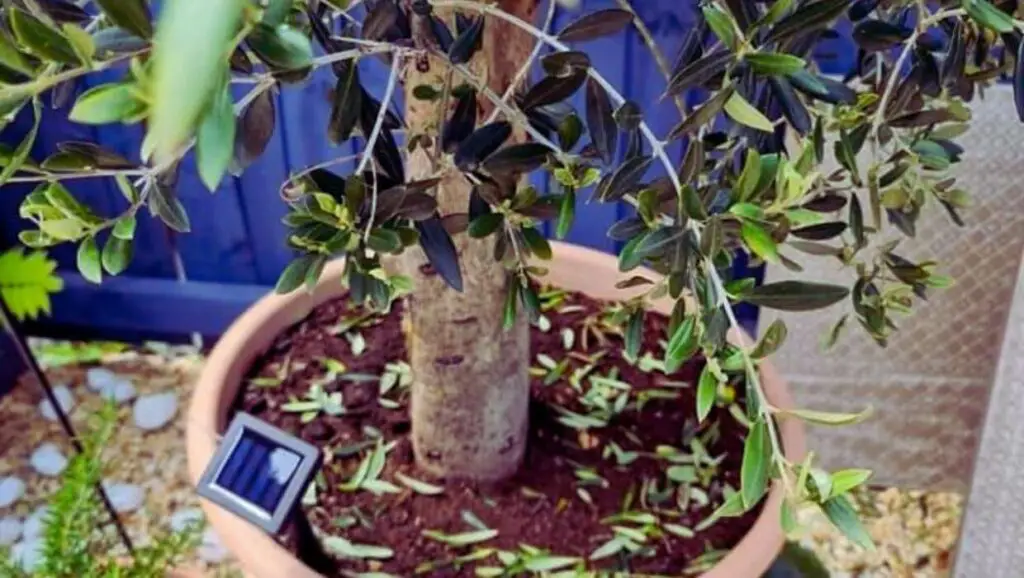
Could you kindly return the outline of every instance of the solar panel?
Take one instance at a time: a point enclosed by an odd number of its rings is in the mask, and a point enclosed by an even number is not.
[[[199,494],[271,533],[277,533],[288,520],[322,462],[321,452],[314,446],[248,414],[238,413],[231,423],[217,451],[201,477],[197,490]]]

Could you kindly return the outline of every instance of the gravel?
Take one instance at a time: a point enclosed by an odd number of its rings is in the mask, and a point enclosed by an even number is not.
[[[119,513],[130,513],[139,509],[143,504],[145,497],[145,493],[142,487],[136,484],[115,482],[104,480],[103,486],[115,511]]]
[[[23,525],[22,521],[18,517],[12,516],[0,518],[0,546],[9,546],[15,543],[21,537]]]
[[[135,402],[132,415],[134,424],[139,428],[145,431],[153,431],[161,429],[171,422],[177,411],[178,402],[177,397],[172,391],[153,395],[140,396]]]
[[[17,502],[23,495],[25,491],[25,484],[23,480],[14,476],[8,476],[0,479],[0,508],[5,508],[10,506]]]
[[[44,529],[45,519],[49,511],[49,506],[44,505],[35,509],[32,513],[25,521],[23,528],[23,537],[27,540],[29,540],[41,537]]]
[[[22,570],[29,573],[33,572],[42,561],[43,551],[43,544],[41,540],[26,540],[13,545],[10,552],[10,558],[16,565],[20,566]]]
[[[66,468],[68,461],[56,444],[48,442],[41,445],[34,451],[30,457],[30,463],[33,469],[40,474],[46,476],[57,476]]]
[[[65,414],[72,414],[76,404],[74,396],[68,387],[64,385],[58,385],[53,388],[54,397],[56,398],[59,406]],[[53,406],[48,399],[44,399],[39,404],[39,408],[42,415],[47,420],[56,422],[58,419],[57,414]]]

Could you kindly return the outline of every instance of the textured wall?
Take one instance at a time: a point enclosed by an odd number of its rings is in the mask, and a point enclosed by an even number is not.
[[[936,258],[956,281],[955,287],[932,293],[929,302],[919,304],[914,315],[902,321],[887,350],[876,345],[855,322],[849,325],[838,347],[824,354],[819,344],[833,322],[851,307],[848,301],[822,312],[785,315],[790,332],[788,341],[777,356],[777,364],[790,381],[801,405],[825,410],[858,411],[866,405],[874,406],[874,417],[858,426],[811,429],[810,444],[828,468],[864,467],[876,470],[875,482],[910,488],[966,490],[996,367],[1024,243],[1024,184],[1019,176],[1024,128],[1016,119],[1010,87],[1003,85],[989,90],[985,99],[972,103],[975,119],[972,129],[957,141],[967,150],[958,170],[961,186],[972,193],[975,205],[962,212],[967,227],[957,229],[937,202],[929,204],[918,226],[918,239],[903,241],[898,252],[910,259]],[[823,280],[852,285],[853,272],[840,270],[834,260],[796,254],[806,273]],[[770,267],[766,280],[786,279],[788,271]],[[760,326],[766,326],[777,312],[764,311]],[[889,240],[900,235],[890,227]]]

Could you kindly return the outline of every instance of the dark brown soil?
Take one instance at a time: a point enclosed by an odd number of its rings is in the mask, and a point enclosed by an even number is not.
[[[351,374],[382,375],[387,364],[405,359],[400,307],[355,329],[365,341],[365,351],[355,356],[350,340],[340,332],[362,315],[341,298],[325,304],[278,339],[274,347],[254,367],[250,377],[271,378],[286,375],[279,385],[249,385],[241,396],[239,407],[326,449],[328,456],[317,505],[306,508],[311,520],[322,531],[361,544],[383,545],[395,551],[391,558],[374,562],[347,559],[343,565],[350,571],[378,571],[400,576],[436,576],[474,576],[474,566],[500,566],[495,556],[458,567],[449,563],[459,556],[487,547],[516,552],[523,543],[562,556],[586,558],[613,537],[612,525],[643,529],[642,524],[625,522],[607,523],[606,518],[626,510],[656,514],[661,522],[693,529],[722,503],[724,487],[737,488],[745,427],[724,409],[716,408],[702,427],[696,427],[694,387],[701,363],[694,361],[669,378],[658,370],[646,371],[622,358],[623,342],[612,327],[593,322],[604,317],[609,306],[577,294],[566,294],[560,304],[545,311],[550,327],[532,329],[533,366],[540,367],[536,354],[545,354],[556,362],[568,359],[569,369],[553,384],[545,385],[547,371],[533,370],[532,436],[524,465],[516,477],[496,486],[433,479],[416,469],[409,438],[408,391],[397,386],[386,396],[403,404],[396,410],[378,404],[378,383],[336,379],[324,386],[327,391],[342,391],[346,413],[340,417],[321,414],[311,423],[301,424],[299,414],[280,409],[291,398],[303,398],[311,383],[324,377],[323,357],[341,361]],[[694,563],[732,547],[750,529],[759,509],[740,517],[722,519],[689,539],[666,532],[649,532],[644,551],[632,556],[618,555],[586,564],[588,569],[629,571],[642,574],[682,575]],[[612,426],[581,431],[562,424],[554,405],[587,414],[568,378],[590,355],[605,352],[589,375],[608,375],[617,370],[618,379],[631,385],[630,405],[611,421]],[[339,491],[337,486],[350,479],[365,456],[373,450],[371,439],[376,431],[395,443],[380,478],[398,485],[403,491],[377,496],[368,491]],[[658,446],[671,446],[686,454],[694,454],[693,442],[704,446],[711,458],[721,458],[712,476],[687,488],[666,480],[667,461],[653,453]],[[467,519],[474,517],[499,533],[495,538],[459,549],[423,535],[429,529],[450,535],[476,530]],[[662,315],[647,315],[643,350],[660,359],[667,321]],[[427,495],[408,490],[396,476],[398,472],[445,488],[441,495]],[[628,466],[620,466],[608,445],[613,442],[625,452],[640,452]],[[638,412],[635,401],[655,390],[675,394],[675,399],[649,399]],[[605,483],[580,483],[579,469],[595,471]],[[675,490],[660,504],[646,491],[653,482],[660,491]],[[603,328],[589,333],[585,343],[581,337],[585,323]],[[571,349],[565,348],[563,329],[575,333]],[[581,379],[584,393],[592,387],[589,379]]]

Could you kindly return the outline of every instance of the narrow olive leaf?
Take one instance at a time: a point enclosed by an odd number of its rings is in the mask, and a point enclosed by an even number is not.
[[[463,288],[463,282],[456,249],[453,241],[448,233],[444,228],[440,218],[434,217],[426,220],[416,222],[415,227],[420,236],[420,244],[433,268],[439,273],[449,286],[457,291],[462,292]]]
[[[691,315],[685,318],[671,337],[666,348],[666,356],[665,361],[666,373],[670,374],[675,372],[698,350],[699,342],[696,326],[696,317]]]
[[[832,489],[830,493],[831,496],[838,496],[846,493],[864,484],[872,475],[872,471],[864,469],[847,469],[832,473]]]
[[[750,355],[754,358],[759,359],[769,356],[779,349],[787,336],[788,331],[784,321],[780,319],[776,319],[765,331]]]
[[[809,4],[804,3],[799,9],[778,21],[770,31],[764,43],[769,44],[783,41],[797,36],[809,34],[827,26],[834,20],[840,17],[849,5],[850,0],[822,0]]]
[[[79,123],[96,125],[121,121],[138,110],[139,104],[134,87],[130,84],[119,83],[96,86],[82,93],[76,101],[69,115],[69,119]]]
[[[780,413],[798,418],[813,424],[829,426],[841,426],[852,425],[863,422],[871,416],[873,412],[870,407],[859,413],[837,413],[814,410],[798,409],[791,409],[779,410]]]
[[[748,511],[757,504],[767,491],[767,484],[770,477],[771,459],[769,433],[766,423],[762,420],[757,420],[748,433],[745,441],[741,467],[741,493],[744,506]]]
[[[716,93],[692,112],[675,127],[670,132],[665,141],[671,142],[689,134],[696,132],[699,128],[713,120],[723,109],[726,102],[730,100],[736,88],[731,85]]]
[[[743,240],[746,245],[755,255],[768,262],[775,263],[779,263],[779,255],[777,245],[768,232],[760,225],[754,222],[748,220],[744,220],[741,225],[741,235]]]
[[[794,0],[776,0],[769,9],[754,25],[755,28],[759,28],[768,25],[773,24],[783,17],[788,12],[792,5]]]
[[[204,184],[212,191],[216,189],[233,158],[234,150],[236,123],[229,85],[225,85],[223,89],[217,92],[197,130],[196,145],[196,163],[199,174]]]
[[[22,53],[9,37],[6,33],[0,36],[0,64],[12,70],[31,77],[35,75],[35,66],[30,57]]]
[[[148,39],[153,35],[150,12],[144,0],[97,0],[97,4],[101,7],[105,15],[117,26],[132,33],[141,38]]]
[[[628,11],[621,9],[606,9],[588,13],[567,25],[558,35],[558,39],[563,42],[586,41],[617,33],[622,30],[632,22],[632,14]]]
[[[836,496],[827,500],[822,506],[822,510],[833,525],[852,541],[865,549],[873,551],[875,547],[871,538],[860,522],[858,515],[846,496]]]
[[[483,168],[491,173],[528,172],[535,170],[544,164],[552,151],[544,144],[533,142],[512,145],[499,150],[485,159],[482,164]]]
[[[691,139],[687,148],[678,176],[681,183],[686,184],[691,182],[700,172],[703,167],[705,160],[703,141],[700,139]]]
[[[909,38],[914,31],[910,28],[890,23],[885,21],[872,19],[859,22],[853,29],[853,39],[864,51],[875,52],[886,50],[901,44]]]
[[[151,114],[147,138],[152,144],[157,164],[172,159],[189,137],[228,67],[227,58],[216,58],[211,55],[229,55],[232,39],[237,32],[243,10],[250,4],[244,0],[224,0],[211,4],[206,0],[176,0],[164,6],[154,41]]]
[[[734,197],[740,201],[744,202],[752,198],[760,178],[761,164],[761,158],[759,152],[753,147],[749,147],[746,153],[742,171],[734,186]]]
[[[604,88],[595,80],[588,77],[586,91],[586,114],[587,128],[590,133],[593,145],[597,150],[603,162],[607,165],[612,163],[615,154],[618,137],[618,126],[615,120],[612,106],[608,95]]]
[[[32,148],[38,135],[41,121],[41,108],[40,99],[33,99],[33,121],[29,129],[15,149],[5,161],[3,168],[0,172],[0,184],[4,183],[20,169],[28,158]]]
[[[995,6],[987,0],[961,0],[961,5],[973,19],[983,26],[1001,33],[1012,33],[1014,30],[1014,21],[1012,17]]]
[[[554,52],[545,56],[540,59],[542,68],[547,74],[555,76],[568,76],[581,69],[585,70],[590,68],[591,62],[589,55],[581,51],[567,51],[563,52]]]
[[[805,69],[806,65],[806,61],[799,57],[794,55],[782,53],[752,53],[744,56],[744,61],[748,63],[754,71],[759,74],[768,76],[781,75],[789,75],[794,74]]]
[[[719,382],[717,377],[709,364],[705,364],[699,378],[696,399],[696,410],[699,423],[703,423],[710,413],[717,398],[717,393]]]
[[[632,157],[621,164],[608,180],[599,185],[594,194],[603,202],[610,202],[618,200],[635,189],[651,165],[654,159],[650,156]]]
[[[11,28],[18,41],[27,48],[33,54],[43,59],[56,61],[64,64],[77,65],[81,63],[73,47],[66,37],[57,30],[49,26],[34,16],[18,8],[12,8],[9,13],[9,19]]]
[[[847,228],[847,224],[842,222],[827,222],[791,230],[789,235],[802,239],[818,241],[831,239],[840,236]]]
[[[503,327],[507,330],[514,326],[517,316],[517,305],[519,298],[520,285],[518,281],[515,277],[510,275],[507,284],[507,289],[505,302],[503,312]]]
[[[477,112],[476,91],[472,89],[459,96],[454,110],[450,119],[445,125],[442,140],[442,147],[444,151],[451,152],[472,133],[477,121]]]
[[[639,355],[642,344],[643,332],[644,313],[643,309],[638,309],[631,314],[627,323],[624,339],[626,354],[629,359],[636,359]]]
[[[471,170],[493,153],[508,139],[512,131],[511,124],[506,121],[499,121],[484,126],[476,130],[460,143],[454,156],[455,165],[463,170]]]
[[[700,221],[707,219],[708,215],[707,209],[697,192],[690,184],[683,187],[683,208],[686,215],[690,218]]]
[[[184,208],[174,193],[173,189],[161,183],[157,182],[150,187],[148,202],[149,209],[152,214],[159,217],[168,227],[178,232],[184,233],[190,231],[190,223]]]
[[[736,23],[730,15],[719,8],[714,4],[705,4],[701,6],[701,10],[706,23],[715,35],[723,44],[731,49],[735,50],[738,45],[738,38],[736,30]]]
[[[317,256],[311,255],[302,255],[289,263],[279,277],[275,287],[275,292],[279,294],[284,294],[292,292],[302,286],[315,262]]]
[[[531,227],[523,227],[520,231],[527,246],[533,254],[542,260],[550,260],[553,255],[552,249],[546,238],[535,228]]]
[[[384,39],[388,32],[397,22],[400,15],[396,3],[388,1],[373,3],[364,20],[361,32],[363,39],[373,41],[379,41]]]
[[[633,216],[625,218],[612,224],[607,233],[608,237],[617,241],[628,241],[638,235],[647,228],[645,223],[641,218]]]
[[[91,17],[88,12],[76,5],[66,0],[48,0],[42,3],[39,7],[56,22],[64,23],[67,22],[80,24],[88,21]]]
[[[639,128],[643,120],[643,113],[638,104],[632,101],[627,100],[613,113],[613,117],[621,129],[625,131],[634,131]]]
[[[736,56],[728,50],[722,50],[694,61],[675,74],[670,80],[664,96],[675,96],[690,88],[700,86],[723,72]]]
[[[766,284],[754,287],[739,296],[745,301],[758,306],[787,311],[809,311],[825,308],[835,304],[849,296],[850,291],[847,287],[825,284],[790,280]]]
[[[470,23],[468,27],[463,30],[453,42],[448,52],[450,61],[455,64],[464,64],[468,62],[480,47],[485,20],[482,14]]]
[[[773,123],[751,104],[738,92],[734,92],[725,103],[723,108],[726,114],[735,121],[746,126],[766,132],[773,132],[774,128]]]
[[[102,270],[100,253],[95,236],[88,236],[83,239],[79,245],[76,256],[76,265],[83,278],[92,283],[97,284],[101,283],[102,279]]]
[[[812,123],[810,115],[806,107],[797,95],[789,81],[781,77],[770,77],[769,84],[773,94],[787,121],[800,135],[805,135],[812,130]]]
[[[128,266],[131,260],[133,252],[133,244],[131,240],[126,240],[112,235],[107,241],[102,251],[101,260],[103,268],[111,275],[118,275],[124,271]]]
[[[575,212],[576,196],[574,191],[568,189],[563,196],[560,202],[559,213],[556,230],[556,235],[558,239],[564,239],[569,232],[573,224],[575,216]]]
[[[74,155],[80,158],[88,159],[89,165],[96,168],[111,169],[122,169],[133,168],[137,165],[119,154],[104,148],[96,144],[87,142],[70,141],[60,143],[57,145],[60,152]]]
[[[265,150],[273,134],[276,123],[276,118],[274,97],[268,90],[259,95],[243,110],[238,119],[235,143],[235,154],[232,164],[231,170],[233,174],[239,174],[253,161],[261,156]]]
[[[479,216],[470,221],[467,232],[472,238],[483,238],[488,236],[497,231],[504,221],[504,216],[500,213],[487,213]]]
[[[1014,100],[1019,120],[1024,123],[1024,41],[1019,44],[1015,63],[1013,79],[1012,78],[1013,88]]]
[[[396,472],[396,478],[404,485],[405,485],[417,493],[425,495],[437,495],[443,493],[444,489],[443,487],[421,481],[408,476],[400,472]]]
[[[362,106],[361,98],[363,90],[360,84],[358,66],[354,63],[347,63],[338,75],[327,132],[328,138],[335,144],[339,144],[349,139],[359,120]]]
[[[569,98],[581,87],[588,77],[586,69],[580,69],[567,76],[547,76],[529,89],[520,102],[520,106],[523,111],[528,111],[537,107],[560,102]]]

